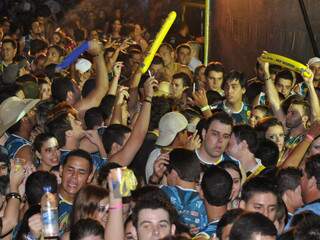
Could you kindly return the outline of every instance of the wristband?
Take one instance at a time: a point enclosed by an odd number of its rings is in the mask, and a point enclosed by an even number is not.
[[[18,199],[21,203],[21,195],[20,194],[15,192],[10,192],[12,193],[9,193],[6,195],[6,199],[7,201],[12,198]]]
[[[200,109],[202,113],[203,112],[209,110],[210,110],[210,106],[208,105],[205,106]]]
[[[311,143],[314,139],[314,137],[312,135],[308,134],[306,135],[306,139],[311,141]]]
[[[123,205],[124,204],[120,203],[109,207],[110,210],[122,209]]]

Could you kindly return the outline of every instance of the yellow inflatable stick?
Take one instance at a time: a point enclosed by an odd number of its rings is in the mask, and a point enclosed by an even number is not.
[[[148,69],[157,51],[164,39],[169,30],[174,22],[176,18],[176,12],[172,11],[168,16],[165,21],[160,30],[157,34],[155,39],[153,42],[148,54],[145,58],[140,69],[142,73],[145,73]]]
[[[286,57],[272,53],[269,53],[263,52],[260,58],[262,62],[268,62],[271,64],[278,65],[301,74],[308,78],[312,76],[305,70],[307,70],[307,66],[301,63]]]

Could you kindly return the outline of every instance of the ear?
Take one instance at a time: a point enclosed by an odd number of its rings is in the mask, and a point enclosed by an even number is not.
[[[72,130],[68,130],[65,132],[65,136],[66,138],[69,137],[73,136],[73,131]]]
[[[243,209],[244,211],[246,207],[246,203],[242,200],[241,199],[239,206],[239,208]]]
[[[176,230],[176,226],[177,225],[173,224],[171,226],[171,235],[175,235]]]
[[[63,169],[63,165],[60,165],[59,170],[59,176],[62,177]]]
[[[305,115],[302,117],[303,124],[304,122],[306,124],[309,119],[309,116]]]
[[[180,176],[178,174],[173,168],[170,173],[172,177],[174,177],[176,179]]]
[[[87,180],[87,182],[88,184],[92,182],[93,178],[95,175],[96,170],[96,166],[94,165],[93,164],[93,169]]]
[[[242,87],[242,94],[245,94],[246,90],[246,88]]]
[[[198,191],[199,193],[200,198],[204,200],[204,194],[202,188],[200,187]]]
[[[248,149],[248,145],[246,141],[247,140],[244,140],[240,142],[241,148],[242,149]]]
[[[315,177],[313,176],[309,179],[308,180],[308,187],[309,189],[316,188],[317,188],[317,181]]]
[[[206,132],[208,132],[204,129],[202,129],[201,135],[203,140],[204,138],[205,140]]]
[[[73,92],[71,91],[67,91],[66,101],[68,102],[72,101],[73,97]]]

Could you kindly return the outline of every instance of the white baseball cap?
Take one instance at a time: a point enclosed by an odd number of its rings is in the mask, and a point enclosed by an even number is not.
[[[318,57],[314,57],[309,59],[307,64],[310,66],[311,65],[316,63],[320,63],[320,58]]]

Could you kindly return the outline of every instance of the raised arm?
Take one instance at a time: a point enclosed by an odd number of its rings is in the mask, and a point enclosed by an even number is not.
[[[285,115],[281,107],[281,103],[278,92],[273,81],[270,76],[269,67],[269,63],[261,62],[260,60],[260,63],[264,70],[265,82],[265,86],[266,94],[268,98],[270,104],[272,108],[274,114],[279,121],[281,121],[284,126],[285,126]]]
[[[88,51],[93,57],[94,63],[96,66],[97,75],[96,76],[96,83],[95,87],[90,93],[87,97],[82,99],[76,103],[75,107],[77,110],[82,112],[87,110],[93,107],[98,107],[102,99],[106,94],[108,91],[109,87],[109,83],[105,64],[103,56],[102,45],[101,43],[95,40],[93,40],[89,42],[89,47]]]
[[[302,74],[304,81],[307,86],[309,94],[309,99],[311,107],[312,120],[316,120],[320,119],[320,106],[319,99],[315,90],[314,83],[313,84],[314,75],[310,69],[308,68],[307,70],[311,76],[310,78],[307,77]]]
[[[135,125],[132,130],[131,134],[128,140],[124,146],[123,149],[111,156],[110,161],[112,162],[116,162],[123,166],[126,166],[130,164],[138,150],[139,150],[143,142],[148,129],[150,118],[151,106],[152,98],[154,93],[154,89],[157,85],[157,81],[153,78],[149,78],[144,85],[144,92],[145,98],[143,102],[142,107]]]

